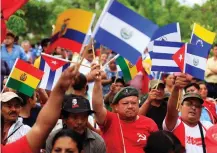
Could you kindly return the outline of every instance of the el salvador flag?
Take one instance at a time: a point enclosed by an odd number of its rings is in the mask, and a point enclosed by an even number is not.
[[[155,40],[162,41],[168,41],[177,42],[181,42],[181,40],[180,27],[178,21],[177,23],[172,23],[159,28],[154,34],[152,38],[150,44],[149,42],[148,48],[149,52],[153,51],[153,44]]]
[[[98,21],[94,30],[93,35],[96,41],[105,46],[108,47],[130,61],[132,64],[136,64],[137,61],[146,48],[158,26],[151,21],[139,15],[126,7],[122,4],[114,0],[109,0],[106,5]]]
[[[172,56],[185,44],[180,42],[176,42],[158,41],[154,41],[153,52],[150,52],[150,55],[152,59],[152,67],[151,71],[171,72],[180,72],[179,66],[176,63],[173,59]]]
[[[185,64],[185,73],[187,73],[199,79],[204,80],[204,76],[206,68],[207,57],[209,53],[209,50],[205,50],[201,47],[196,45],[188,44],[186,44]]]

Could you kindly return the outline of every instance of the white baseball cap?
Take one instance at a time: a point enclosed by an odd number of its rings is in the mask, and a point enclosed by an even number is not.
[[[9,101],[14,98],[17,98],[21,104],[22,102],[23,104],[23,99],[16,94],[17,93],[11,92],[4,92],[6,93],[2,93],[0,96],[0,101],[4,103],[8,102]]]

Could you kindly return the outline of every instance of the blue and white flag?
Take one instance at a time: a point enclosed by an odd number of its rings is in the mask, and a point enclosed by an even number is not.
[[[105,46],[108,47],[130,61],[132,64],[136,64],[137,61],[146,48],[158,26],[151,21],[139,15],[115,0],[109,0],[106,5],[98,21],[94,30],[93,35],[96,41]]]
[[[44,74],[41,81],[39,85],[39,88],[46,89],[51,91],[54,87],[59,79],[63,71],[70,66],[70,62],[66,60],[54,57],[53,56],[42,53],[40,61],[40,64],[39,69],[45,72],[44,73]]]
[[[176,63],[172,58],[173,54],[174,54],[185,44],[180,42],[158,41],[154,41],[153,52],[150,52],[150,55],[152,59],[152,66],[151,71],[171,72],[180,72],[180,68],[179,67]]]
[[[162,41],[180,42],[181,42],[180,26],[178,22],[176,23],[172,23],[159,28],[154,34],[152,38],[150,44],[149,42],[148,48],[149,52],[152,51],[153,51],[153,44],[155,40]]]
[[[181,47],[181,49],[176,52],[173,57],[174,60],[183,72],[191,75],[196,78],[203,80],[204,80],[204,76],[206,67],[207,57],[209,53],[209,50],[204,50],[204,48],[197,45],[187,44],[187,43]],[[183,57],[184,58],[179,58],[179,57]]]

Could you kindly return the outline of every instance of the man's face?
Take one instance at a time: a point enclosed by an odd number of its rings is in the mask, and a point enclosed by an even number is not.
[[[112,60],[109,64],[109,68],[112,70],[116,69],[116,64],[115,60]]]
[[[186,93],[198,93],[199,95],[199,90],[195,87],[193,86],[191,86],[186,89]]]
[[[135,120],[135,119],[137,116],[139,109],[138,97],[134,96],[128,96],[130,97],[126,97],[120,100],[118,104],[114,105],[115,106],[115,110],[120,116],[123,120],[130,121]]]
[[[24,43],[23,42],[22,47],[26,53],[27,52],[30,51],[31,47],[29,43]]]
[[[198,122],[200,118],[202,108],[202,104],[200,102],[197,98],[190,98],[186,99],[183,103],[183,104],[181,108],[181,116],[183,120],[190,124],[193,124]]]
[[[159,92],[158,91],[156,100],[162,100],[164,97],[165,92],[164,89],[164,85],[160,84],[157,89]]]
[[[12,99],[8,102],[4,103],[2,103],[2,115],[4,116],[5,120],[14,122],[15,121],[16,121],[19,115],[21,106],[19,101],[17,100],[19,99],[14,98]]]
[[[74,114],[75,113],[70,113],[67,119],[64,120],[66,121],[64,121],[68,128],[72,129],[81,134],[83,134],[85,130],[87,127],[88,117],[88,113],[86,112],[82,113],[78,113]]]
[[[102,54],[101,56],[101,60],[103,64],[105,64],[107,60],[108,56],[107,54]]]
[[[213,54],[216,58],[217,56],[217,47],[214,47],[213,50]]]
[[[94,61],[93,60],[93,51],[91,50],[89,50],[85,53],[83,53],[85,58],[90,62]]]
[[[5,45],[12,45],[14,42],[14,38],[11,36],[6,36],[5,42],[4,40]]]
[[[201,84],[199,85],[200,87],[200,94],[203,99],[207,98],[208,92],[207,88],[205,84]]]

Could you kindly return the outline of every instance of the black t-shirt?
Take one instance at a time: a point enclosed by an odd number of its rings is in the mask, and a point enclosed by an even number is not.
[[[31,127],[33,126],[36,121],[38,115],[41,109],[41,107],[37,105],[36,106],[36,107],[31,109],[31,112],[29,117],[27,118],[23,118],[23,124],[27,125]]]
[[[148,114],[147,112],[146,116],[154,120],[155,122],[158,126],[159,130],[162,130],[162,124],[164,119],[166,115],[167,109],[167,103],[164,101],[162,101],[160,106],[158,107],[151,105],[149,111],[148,109]]]

